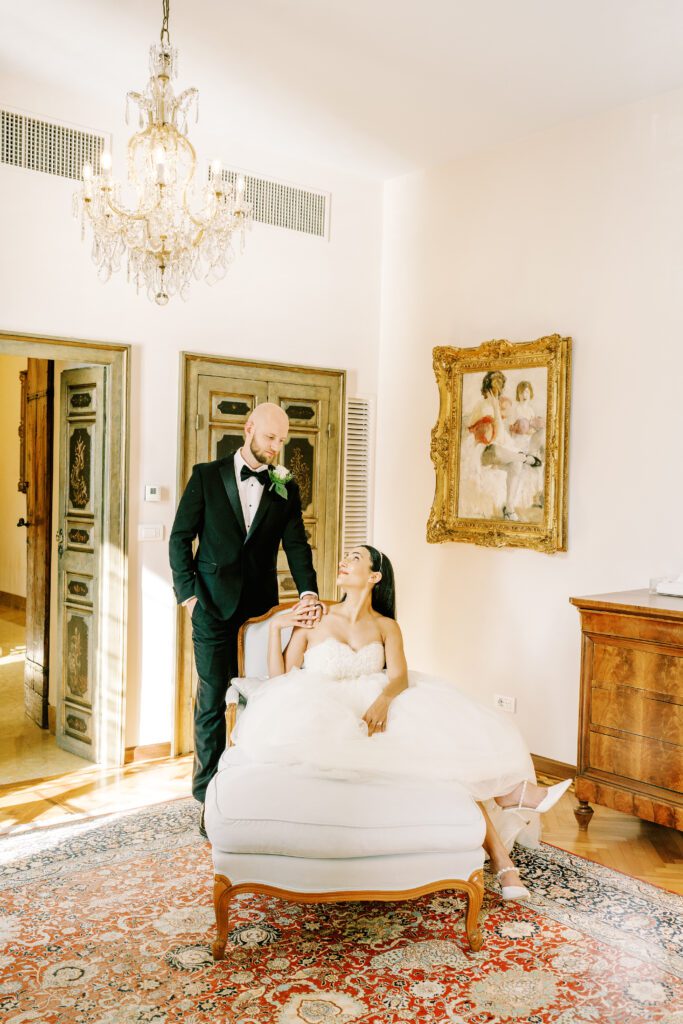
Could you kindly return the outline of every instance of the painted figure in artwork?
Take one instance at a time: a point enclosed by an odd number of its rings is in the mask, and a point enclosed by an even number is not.
[[[522,380],[517,385],[515,393],[516,400],[511,418],[510,434],[521,451],[536,456],[543,464],[545,452],[545,418],[538,414],[534,405],[534,389],[530,380]],[[519,506],[543,507],[543,468],[531,466],[523,473],[517,498]]]
[[[470,415],[468,427],[477,444],[481,446],[481,466],[492,466],[502,469],[506,476],[506,496],[502,511],[504,518],[515,521],[519,519],[516,507],[518,493],[524,466],[539,467],[542,461],[534,454],[523,450],[508,430],[507,421],[512,410],[512,402],[504,394],[506,379],[502,372],[495,370],[485,374],[481,388],[482,398]]]
[[[495,368],[482,375],[466,374],[464,379],[458,512],[459,516],[517,521],[533,521],[539,517],[543,502],[543,474],[545,431],[545,420],[533,402],[534,382],[527,378],[515,380],[524,371],[514,371],[509,376]],[[540,370],[527,371],[528,377],[534,376],[537,386],[541,386]],[[506,392],[507,387],[513,387],[514,400]]]

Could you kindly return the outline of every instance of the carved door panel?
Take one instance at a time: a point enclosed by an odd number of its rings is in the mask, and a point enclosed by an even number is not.
[[[99,634],[102,523],[103,519],[105,367],[95,366],[61,373],[59,484],[60,513],[57,534],[59,545],[58,586],[58,632],[60,651],[60,675],[57,688],[57,720],[56,735],[58,745],[89,760],[98,761],[100,659],[107,655],[100,651]]]
[[[52,456],[54,363],[47,360],[29,358],[27,362],[23,431],[23,441],[25,457],[25,475],[19,486],[26,492],[26,520],[20,519],[17,525],[26,529],[27,555],[26,651],[24,677],[24,703],[26,714],[42,728],[48,728],[48,687],[50,619],[50,577],[52,526]]]
[[[311,383],[270,382],[268,400],[282,406],[288,414],[290,421],[289,437],[280,459],[296,480],[300,490],[304,523],[313,554],[321,597],[331,598],[335,596],[337,521],[340,496],[334,456],[337,450],[339,422],[331,410],[330,387]],[[290,573],[285,554],[281,547],[278,558],[278,580],[281,601],[298,596],[296,585]]]
[[[243,445],[243,425],[256,404],[267,401],[267,383],[263,381],[204,375],[198,375],[196,462],[211,461],[229,456]]]

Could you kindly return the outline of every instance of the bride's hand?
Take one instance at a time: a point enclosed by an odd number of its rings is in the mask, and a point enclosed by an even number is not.
[[[386,728],[388,710],[392,699],[382,694],[381,694],[370,706],[363,717],[368,729],[368,736],[372,736],[375,732],[384,732]]]

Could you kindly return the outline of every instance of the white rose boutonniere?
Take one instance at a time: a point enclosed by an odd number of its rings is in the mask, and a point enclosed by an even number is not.
[[[292,475],[282,464],[269,468],[269,476],[271,483],[269,490],[274,490],[281,497],[287,499],[287,495],[286,484],[293,479]]]

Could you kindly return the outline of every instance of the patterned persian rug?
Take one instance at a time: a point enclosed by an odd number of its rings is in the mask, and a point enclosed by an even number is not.
[[[683,1024],[681,898],[547,846],[517,854],[533,894],[532,904],[503,904],[491,881],[484,909],[484,946],[477,955],[467,952],[463,923],[464,897],[441,893],[406,903],[300,906],[249,894],[237,899],[226,961],[213,965],[209,949],[213,933],[210,848],[196,835],[196,804],[184,799],[137,812],[7,838],[0,842],[0,1018],[7,1024],[174,1024],[351,1024],[428,1024],[659,1024]]]

